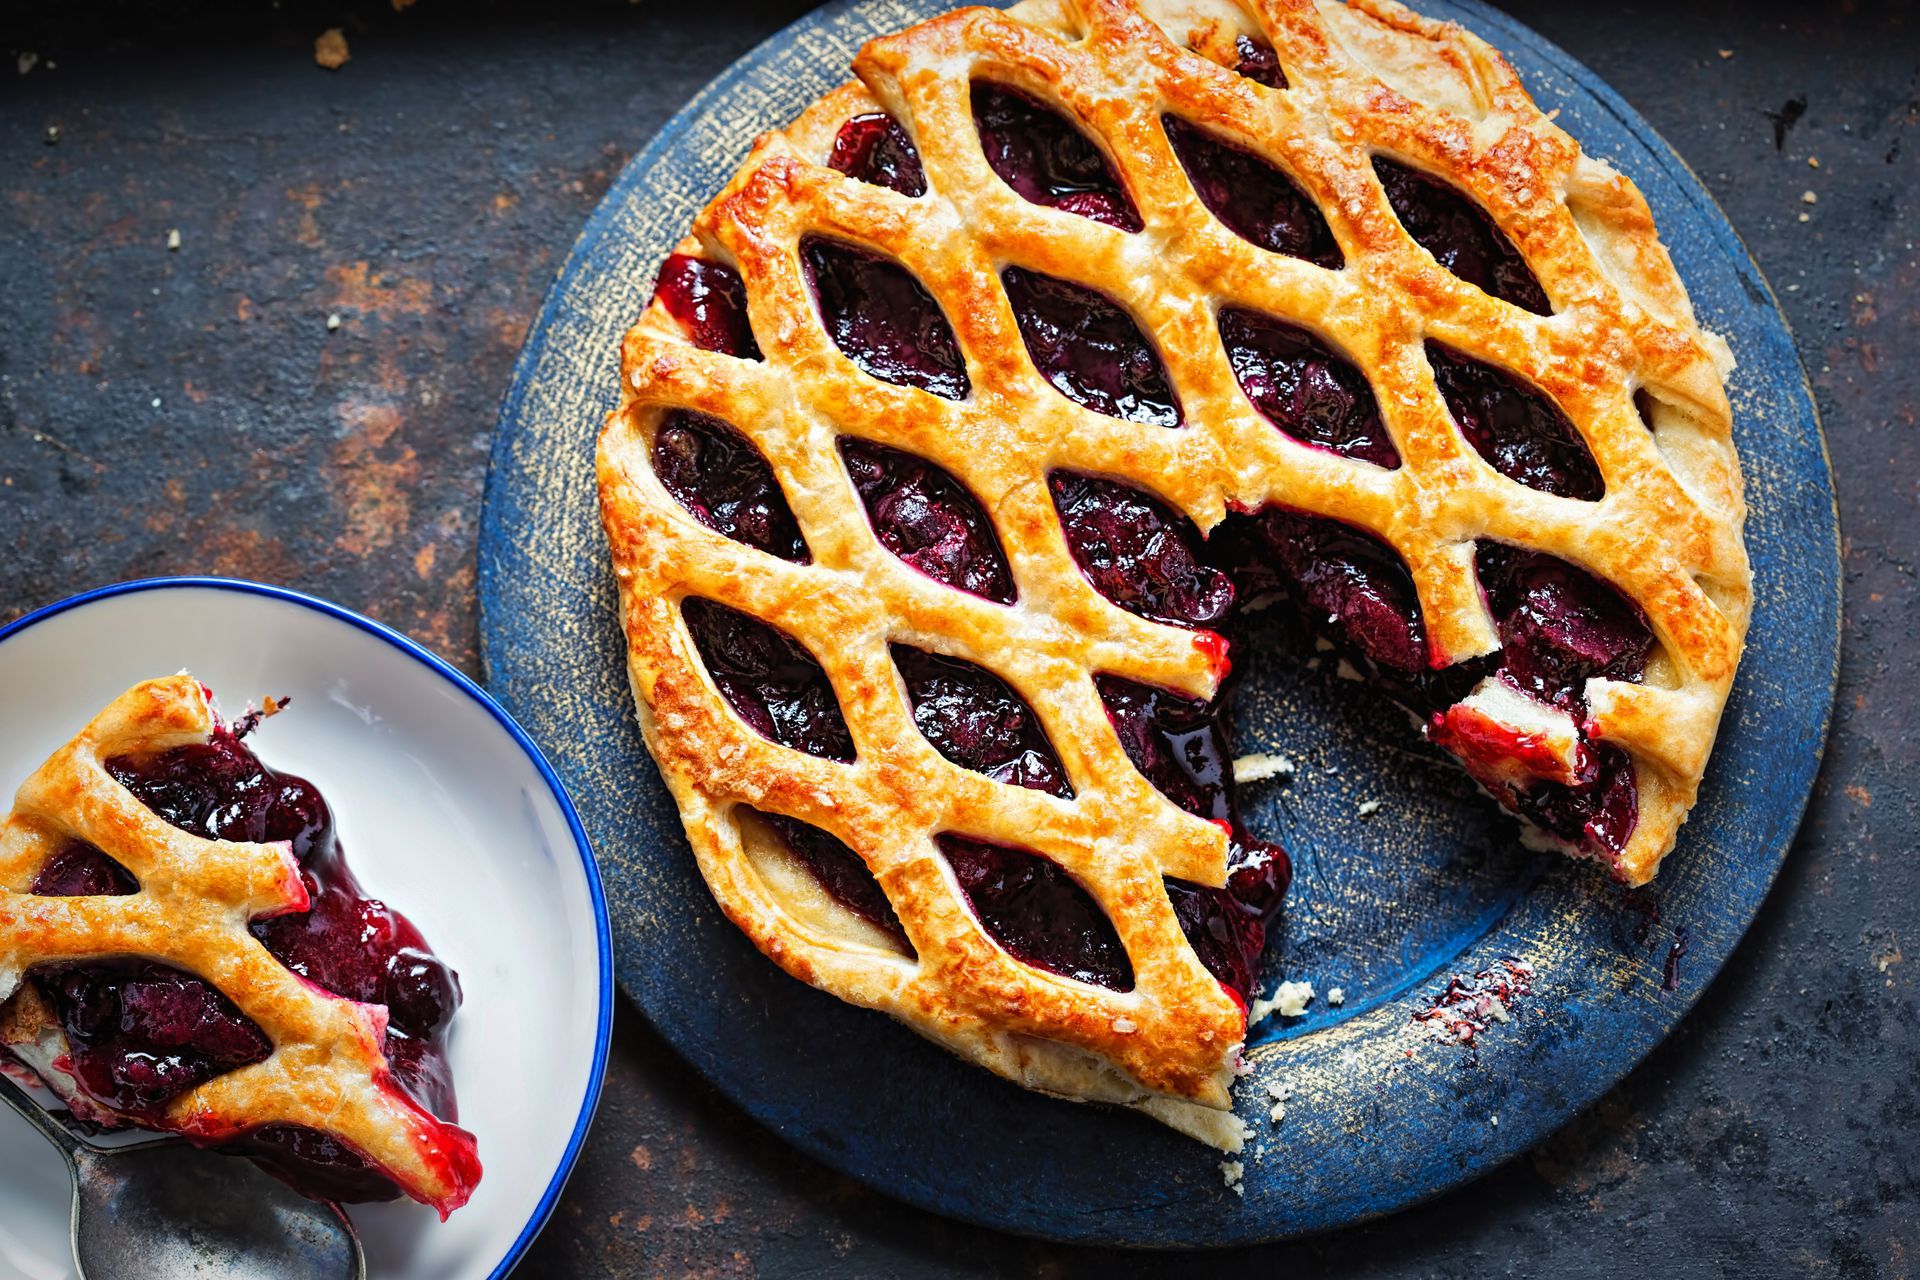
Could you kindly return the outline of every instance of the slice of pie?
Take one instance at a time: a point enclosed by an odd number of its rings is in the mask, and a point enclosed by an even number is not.
[[[1722,342],[1701,330],[1638,192],[1540,113],[1501,57],[1470,35],[1385,1],[1028,0],[1011,10],[965,9],[866,45],[849,84],[764,139],[662,268],[654,300],[624,341],[622,399],[599,440],[599,479],[640,721],[711,889],[730,918],[794,976],[878,1010],[1005,1076],[1053,1094],[1128,1104],[1230,1149],[1241,1131],[1225,1107],[1265,933],[1288,884],[1287,856],[1240,823],[1223,711],[1234,649],[1252,629],[1279,628],[1397,702],[1533,835],[1637,885],[1653,876],[1693,802],[1741,650],[1751,599]]]
[[[232,727],[217,718],[207,689],[183,674],[138,684],[113,702],[21,786],[0,837],[0,1064],[45,1081],[83,1124],[164,1131],[255,1159],[310,1196],[337,1201],[384,1200],[405,1194],[446,1214],[466,1203],[481,1173],[472,1135],[459,1128],[445,1035],[461,997],[459,981],[404,916],[366,895],[345,863],[326,801],[309,781],[264,766],[244,740],[261,719],[256,711]]]

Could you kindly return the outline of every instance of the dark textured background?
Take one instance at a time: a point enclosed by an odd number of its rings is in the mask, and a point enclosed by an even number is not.
[[[392,623],[475,671],[474,533],[493,412],[527,323],[579,225],[622,163],[700,84],[803,7],[792,3],[469,6],[428,0],[411,9],[259,4],[160,12],[139,5],[73,3],[0,18],[0,585],[0,621],[82,588],[143,574],[215,571],[311,590]],[[1681,1031],[1605,1100],[1539,1149],[1478,1184],[1391,1220],[1248,1257],[1126,1258],[1009,1240],[901,1208],[793,1154],[718,1099],[624,1009],[599,1124],[560,1210],[521,1275],[1203,1275],[1225,1268],[1262,1275],[1889,1276],[1920,1270],[1920,1022],[1920,801],[1916,800],[1915,556],[1920,553],[1920,252],[1920,14],[1895,5],[1579,6],[1530,1],[1507,7],[1610,80],[1703,175],[1781,294],[1829,432],[1846,536],[1845,658],[1828,760],[1798,847],[1752,933]],[[340,25],[354,58],[332,74],[313,65],[312,38]]]

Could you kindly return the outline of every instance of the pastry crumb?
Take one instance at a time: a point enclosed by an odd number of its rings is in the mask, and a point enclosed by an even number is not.
[[[326,328],[328,332],[335,332],[341,327],[342,319],[338,313],[330,313],[325,320]]]
[[[58,143],[60,139],[61,133],[59,126],[55,125],[50,125],[46,128],[44,137],[46,145],[54,145]]]
[[[1284,1017],[1298,1017],[1303,1015],[1314,997],[1314,988],[1310,982],[1283,981],[1275,989],[1271,997],[1255,998],[1248,1012],[1248,1026],[1256,1025],[1275,1012]]]
[[[1810,205],[1817,203],[1818,197],[1815,191],[1810,189],[1803,192],[1800,200],[1804,203]]]
[[[1326,998],[1329,1005],[1336,1007],[1343,1005],[1345,1001],[1345,993],[1343,988],[1335,987],[1328,990]]]
[[[338,70],[350,60],[350,51],[342,28],[329,28],[314,40],[314,58],[317,65],[330,71]]]
[[[1237,1195],[1245,1196],[1243,1182],[1245,1167],[1243,1161],[1233,1160],[1221,1161],[1219,1166],[1225,1186]]]
[[[1380,810],[1382,802],[1376,799],[1370,799],[1359,803],[1356,809],[1357,816],[1364,818],[1369,817]]]
[[[17,65],[18,73],[23,76],[29,74],[39,61],[38,53],[31,51],[21,51],[17,57]]]
[[[180,250],[182,243],[181,233],[176,227],[167,232],[166,247],[169,251],[176,252]]]
[[[1499,1123],[1499,1116],[1496,1114],[1490,1116],[1489,1122],[1492,1127],[1498,1127]]]
[[[1813,169],[1820,169],[1820,163],[1816,155],[1809,155],[1807,158],[1808,166]]]
[[[1728,60],[1733,58],[1735,53],[1733,49],[1726,48],[1718,49],[1718,55],[1721,60]]]
[[[1290,777],[1296,773],[1296,764],[1284,754],[1257,752],[1237,757],[1232,762],[1233,781],[1237,784],[1247,784],[1278,777]]]

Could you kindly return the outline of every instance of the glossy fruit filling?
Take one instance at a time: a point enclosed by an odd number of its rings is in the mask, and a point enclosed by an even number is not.
[[[1374,169],[1391,206],[1407,233],[1451,273],[1495,297],[1542,316],[1553,313],[1549,301],[1529,266],[1485,210],[1460,191],[1440,179],[1384,157],[1374,157]]]
[[[1207,538],[1184,515],[1140,487],[1060,470],[1047,479],[1065,543],[1090,585],[1114,605],[1155,622],[1238,637],[1254,623],[1243,605],[1264,604],[1304,649],[1320,641],[1417,716],[1509,808],[1580,851],[1608,858],[1623,849],[1638,817],[1632,760],[1617,747],[1585,738],[1587,679],[1641,680],[1656,644],[1644,616],[1613,587],[1556,558],[1493,544],[1479,547],[1475,565],[1503,647],[1491,656],[1436,669],[1411,572],[1389,543],[1342,521],[1281,508],[1233,514]],[[1172,802],[1230,832],[1227,885],[1216,889],[1169,879],[1166,889],[1185,934],[1208,969],[1244,1001],[1254,992],[1262,946],[1291,878],[1286,852],[1245,832],[1235,805],[1224,688],[1209,702],[1102,673],[1095,685],[1128,758]],[[1034,365],[1062,394],[1111,417],[1178,426],[1180,405],[1151,341],[1116,302],[1088,287],[1010,267],[1002,277]],[[982,926],[1019,960],[1082,980],[1123,990],[1133,979],[1125,951],[1094,899],[1061,866],[1033,852],[948,834],[939,843]],[[1221,341],[1245,395],[1277,428],[1304,442],[1386,468],[1401,462],[1365,376],[1320,338],[1279,318],[1229,307],[1220,314]],[[889,446],[846,438],[840,451],[881,545],[936,581],[1004,604],[1014,597],[1004,555],[980,503],[944,470]],[[964,367],[940,309],[904,269],[861,251],[816,239],[803,247],[826,327],[849,357],[876,377],[964,396]],[[1074,787],[1032,709],[1001,678],[971,663],[897,644],[893,651],[918,728],[944,757],[998,781],[1070,797]],[[687,621],[717,686],[764,736],[831,759],[852,759],[852,746],[830,684],[810,654],[772,627],[723,607],[689,599]],[[1513,375],[1429,343],[1437,384],[1464,436],[1501,473],[1541,491],[1584,500],[1601,496],[1601,476],[1577,431],[1550,399]],[[1012,90],[976,82],[974,107],[988,161],[1023,197],[1133,230],[1140,220],[1103,154],[1065,117]],[[1237,235],[1329,267],[1341,262],[1324,221],[1287,178],[1251,155],[1169,117],[1168,136],[1202,199]],[[1401,221],[1450,270],[1519,306],[1549,312],[1536,280],[1484,212],[1446,185],[1383,159],[1376,166]],[[860,858],[831,835],[786,819],[769,819],[832,895],[882,929],[899,924]],[[843,129],[832,163],[852,175],[893,187],[911,153],[886,117],[862,117]],[[757,455],[735,451],[724,465],[694,468],[683,501],[697,513],[777,492]],[[1286,84],[1270,48],[1241,38],[1239,72],[1278,88]],[[1537,706],[1562,741],[1534,740],[1493,712]]]
[[[672,410],[665,416],[656,432],[651,453],[652,466],[663,486],[702,524],[730,538],[794,563],[809,563],[807,546],[769,464],[752,443],[724,421],[687,410]]]
[[[891,653],[904,682],[916,726],[941,755],[956,764],[1000,782],[1070,799],[1075,792],[1040,722],[1026,702],[999,677],[974,663],[896,643]]]
[[[386,1056],[394,1081],[423,1107],[447,1121],[458,1119],[444,1036],[461,997],[458,979],[404,916],[365,894],[345,862],[328,805],[310,781],[263,766],[235,730],[221,725],[207,741],[148,756],[109,759],[107,771],[159,817],[202,838],[255,842],[289,842],[311,901],[309,910],[253,920],[249,930],[285,967],[338,996],[387,1008]],[[71,1071],[92,1098],[148,1127],[162,1127],[165,1108],[176,1096],[225,1072],[266,1058],[273,1048],[265,1033],[212,985],[189,973],[148,960],[116,959],[41,965],[30,976],[67,1035]],[[329,1134],[276,1124],[219,1145],[257,1157],[310,1195],[351,1201],[393,1198],[398,1188],[353,1150]],[[33,883],[32,892],[51,895],[129,894],[139,887],[128,872],[96,847],[75,842],[47,861]]]
[[[952,329],[936,301],[905,268],[878,255],[818,237],[802,241],[801,256],[826,328],[836,345],[862,370],[881,381],[922,389],[952,400],[965,399],[971,389],[965,363]]]
[[[1604,482],[1592,455],[1578,430],[1548,395],[1508,372],[1469,357],[1431,339],[1424,347],[1441,395],[1453,419],[1474,449],[1497,471],[1523,485],[1549,494],[1586,501],[1596,501],[1604,494]]]
[[[1000,603],[1011,603],[1016,596],[1011,575],[999,541],[977,499],[962,485],[938,466],[888,446],[848,437],[840,441],[840,452],[878,540],[887,550],[927,576],[946,585]]]
[[[832,685],[815,657],[791,636],[745,613],[706,599],[690,597],[682,601],[681,613],[711,680],[736,713],[759,734],[782,745],[831,760],[850,762],[855,758],[854,746]]]
[[[1166,135],[1195,192],[1210,211],[1235,234],[1260,247],[1332,269],[1343,266],[1344,257],[1319,207],[1282,171],[1247,150],[1220,139],[1204,129],[1172,115],[1162,117]]]
[[[666,259],[657,278],[655,294],[697,347],[729,355],[756,360],[763,358],[749,324],[745,284],[734,270],[714,262],[675,252]]]
[[[1384,468],[1398,467],[1401,459],[1382,421],[1376,398],[1364,374],[1308,330],[1249,309],[1229,308],[1220,311],[1219,325],[1222,343],[1241,389],[1260,412],[1290,437]]]
[[[1098,291],[1012,266],[1001,277],[1031,360],[1045,379],[1070,400],[1110,417],[1171,428],[1181,424],[1181,410],[1156,349],[1125,310]]]
[[[927,189],[923,168],[917,151],[903,126],[888,114],[877,112],[856,116],[843,125],[836,135],[827,164],[832,168],[858,180],[890,189],[910,197],[922,196]]]
[[[1029,202],[1074,214],[1129,232],[1137,232],[1144,226],[1132,201],[1104,153],[1087,135],[1060,113],[1024,93],[980,80],[972,86],[972,104],[977,132],[988,163],[1006,184]]]
[[[1287,89],[1289,85],[1276,53],[1272,46],[1243,33],[1236,37],[1236,70],[1238,74],[1273,89]]]

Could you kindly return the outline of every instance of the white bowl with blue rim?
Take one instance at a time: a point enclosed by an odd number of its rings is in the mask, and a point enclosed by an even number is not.
[[[412,640],[343,608],[284,589],[224,579],[182,578],[132,582],[92,591],[40,610],[0,630],[0,798],[117,695],[142,680],[187,669],[212,689],[228,719],[265,697],[291,698],[289,709],[260,728],[252,744],[270,766],[310,778],[329,800],[349,863],[367,890],[407,915],[461,977],[465,1001],[452,1023],[449,1051],[463,1126],[475,1133],[485,1173],[470,1202],[442,1224],[431,1209],[408,1202],[350,1207],[373,1277],[446,1280],[506,1275],[549,1217],[585,1138],[604,1078],[612,1010],[611,942],[598,871],[572,805],[537,747],[482,689]],[[74,1274],[67,1229],[69,1194],[65,1167],[56,1151],[12,1113],[0,1113],[0,1280],[66,1280]]]

